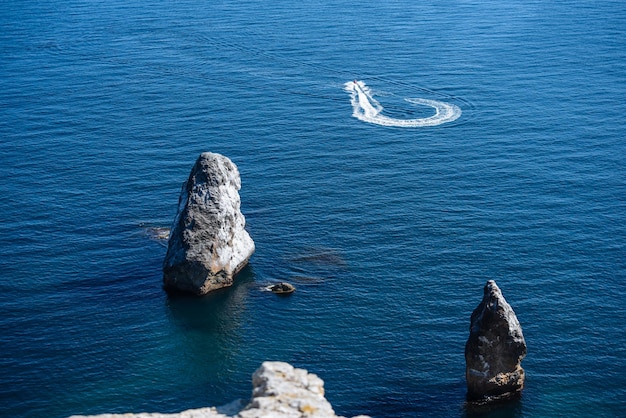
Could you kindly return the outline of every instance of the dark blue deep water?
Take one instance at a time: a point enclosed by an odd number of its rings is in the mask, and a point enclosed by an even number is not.
[[[320,375],[338,415],[367,413],[375,417],[488,417],[623,416],[626,406],[626,9],[624,1],[310,1],[2,0],[0,29],[0,417],[62,417],[77,413],[180,411],[250,397],[250,376],[263,360],[282,360]],[[174,218],[180,187],[200,152],[222,152],[240,168],[242,209],[258,251],[231,289],[203,298],[168,297],[162,289],[161,265],[166,244],[152,237],[152,228],[168,227]],[[528,346],[526,388],[519,402],[481,411],[465,409],[464,350],[471,312],[482,298],[482,285],[494,278],[520,319]],[[429,127],[383,126],[356,119],[345,83],[357,79],[366,84],[391,120],[429,117],[434,109],[405,102],[405,98],[431,99],[457,106],[463,112],[457,120]],[[291,298],[280,298],[259,289],[275,280],[289,280],[299,288]]]

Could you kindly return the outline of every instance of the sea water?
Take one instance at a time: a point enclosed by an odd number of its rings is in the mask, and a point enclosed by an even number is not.
[[[265,360],[285,361],[320,375],[337,414],[382,417],[519,416],[623,416],[626,406],[625,248],[626,242],[626,3],[619,1],[362,1],[306,2],[284,1],[17,0],[2,2],[0,18],[0,415],[10,417],[53,417],[110,412],[170,412],[225,403],[251,395],[250,375]],[[168,297],[162,289],[161,269],[166,243],[157,234],[173,222],[180,188],[198,155],[206,150],[229,156],[240,169],[242,210],[257,250],[233,287],[202,298]],[[488,279],[495,279],[519,318],[528,346],[526,387],[520,401],[478,411],[465,406],[464,351],[470,316]],[[288,298],[261,291],[274,281],[291,281],[298,290]]]

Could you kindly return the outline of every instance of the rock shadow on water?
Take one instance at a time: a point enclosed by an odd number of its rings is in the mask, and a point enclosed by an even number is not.
[[[241,366],[241,356],[246,344],[243,327],[247,313],[250,292],[254,275],[250,267],[246,267],[240,271],[231,287],[219,289],[203,296],[199,296],[176,292],[167,294],[164,305],[168,322],[170,323],[167,345],[169,356],[176,359],[175,364],[171,365],[172,372],[177,378],[176,386],[191,386],[188,390],[202,393],[202,398],[214,404],[219,405],[247,396],[249,388],[246,379],[247,374]]]
[[[375,393],[359,403],[365,411],[373,417],[393,417],[402,418],[425,417],[459,417],[464,413],[464,381],[460,380],[439,384],[427,384],[423,381],[415,380],[414,376],[396,376],[395,378],[385,382],[377,382],[378,386]],[[356,406],[352,405],[347,409],[352,410]]]
[[[517,393],[508,397],[499,399],[491,399],[487,401],[467,401],[464,408],[463,418],[514,418],[523,416],[523,406],[521,393]]]
[[[406,418],[420,416],[459,416],[463,418],[521,418],[523,414],[523,405],[520,396],[500,402],[479,403],[466,401],[465,393],[465,382],[460,380],[447,384],[430,386],[426,388],[407,379],[404,383],[402,379],[396,383],[396,388],[390,389],[395,385],[388,385],[381,387],[379,392],[365,401],[361,401],[359,405],[373,417],[384,417],[389,416]]]
[[[246,266],[237,275],[232,286],[215,290],[203,296],[199,296],[183,292],[171,291],[167,293],[166,304],[169,317],[174,325],[183,332],[188,331],[199,332],[205,334],[226,334],[236,332],[240,327],[243,315],[246,308],[246,303],[250,288],[254,281],[254,273],[251,266]]]

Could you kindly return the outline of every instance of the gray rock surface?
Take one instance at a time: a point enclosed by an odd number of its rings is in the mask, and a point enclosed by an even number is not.
[[[491,280],[485,284],[483,299],[471,315],[470,334],[465,347],[467,393],[469,401],[484,401],[499,400],[519,394],[523,388],[525,375],[520,363],[527,353],[527,348],[520,324],[513,310],[504,298],[495,281]]]
[[[220,288],[232,285],[234,275],[244,267],[255,250],[254,242],[245,229],[245,219],[240,210],[240,197],[238,192],[241,186],[239,171],[233,162],[225,156],[207,152],[201,154],[192,169],[188,179],[183,185],[180,196],[178,211],[170,232],[168,248],[163,267],[163,277],[165,289],[192,293],[201,295]]]
[[[338,418],[331,406],[324,396],[323,382],[319,377],[304,370],[295,368],[287,363],[279,362],[264,362],[260,368],[253,374],[253,391],[251,401],[242,409],[242,403],[237,401],[220,408],[213,407],[189,410],[173,414],[148,413],[130,414],[105,414],[90,417],[105,418]],[[87,418],[87,416],[74,416],[70,418]],[[365,415],[354,418],[370,418]]]

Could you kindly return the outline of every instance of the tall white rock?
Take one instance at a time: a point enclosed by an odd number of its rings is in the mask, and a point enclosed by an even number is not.
[[[245,228],[245,219],[240,210],[240,195],[241,182],[238,169],[231,160],[220,154],[205,152],[198,157],[187,181],[183,184],[179,200],[178,211],[171,230],[163,266],[163,276],[165,290],[188,292],[201,295],[220,288],[232,285],[234,275],[244,267],[255,250],[254,243]]]

